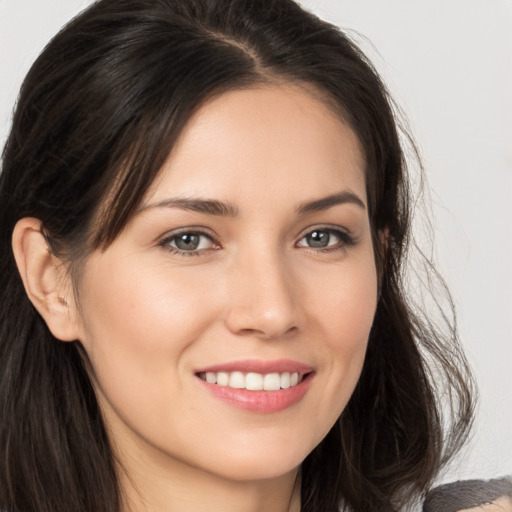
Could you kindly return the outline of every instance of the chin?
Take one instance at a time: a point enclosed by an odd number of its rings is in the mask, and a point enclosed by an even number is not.
[[[220,477],[234,481],[244,481],[274,479],[291,473],[295,473],[309,453],[309,452],[298,446],[295,446],[288,450],[284,447],[265,449],[264,442],[261,446],[257,446],[251,450],[237,449],[233,446],[231,450],[223,457],[221,462],[216,458],[211,466]]]
[[[253,461],[249,460],[245,460],[227,461],[223,468],[217,468],[217,474],[226,479],[237,482],[261,480],[268,480],[280,478],[291,473],[295,474],[301,464],[303,459],[294,462],[281,459],[278,464],[273,460],[262,461],[258,460]]]

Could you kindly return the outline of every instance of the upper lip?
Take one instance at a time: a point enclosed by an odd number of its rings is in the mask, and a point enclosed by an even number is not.
[[[228,373],[238,371],[244,373],[258,373],[262,374],[277,373],[286,373],[284,372],[306,374],[311,372],[315,369],[311,366],[297,361],[285,359],[271,360],[264,360],[248,359],[246,360],[232,361],[213,365],[197,369],[195,373],[220,372],[226,372]]]

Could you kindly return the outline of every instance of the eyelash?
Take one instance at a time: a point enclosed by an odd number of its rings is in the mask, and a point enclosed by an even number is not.
[[[205,250],[212,249],[216,249],[220,247],[215,241],[212,235],[204,231],[195,229],[184,229],[177,232],[175,232],[171,235],[164,238],[159,244],[161,246],[171,253],[177,255],[186,257],[191,256],[200,256]],[[211,242],[213,246],[212,248],[204,249],[186,250],[182,250],[178,248],[171,245],[169,245],[179,237],[184,235],[195,236],[208,238]]]
[[[331,236],[333,235],[340,240],[336,244],[318,248],[310,247],[306,247],[304,248],[314,252],[319,252],[323,253],[344,250],[348,247],[356,245],[356,239],[346,231],[337,227],[323,226],[315,226],[314,228],[310,229],[301,236],[298,243],[309,235],[311,235],[316,232],[326,233]]]
[[[205,231],[193,229],[184,229],[164,238],[158,245],[162,247],[173,254],[186,257],[191,256],[200,256],[207,250],[220,248],[219,244],[215,242],[213,236]],[[356,245],[356,239],[351,235],[342,229],[326,226],[316,226],[302,234],[295,246],[297,247],[300,242],[308,236],[316,232],[326,233],[330,236],[335,236],[340,240],[336,244],[318,248],[305,246],[299,246],[312,252],[319,253],[334,252],[346,249],[348,247]],[[213,247],[203,248],[204,249],[184,250],[180,249],[171,245],[171,243],[176,241],[179,237],[184,235],[195,236],[208,238],[211,242]]]

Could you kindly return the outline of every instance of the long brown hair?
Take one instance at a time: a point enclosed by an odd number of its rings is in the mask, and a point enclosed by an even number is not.
[[[21,90],[10,135],[4,150],[0,197],[0,506],[12,512],[118,512],[120,497],[113,456],[98,405],[80,353],[79,343],[62,343],[54,338],[27,298],[9,244],[16,221],[27,216],[41,219],[50,249],[75,265],[91,251],[110,245],[131,217],[192,113],[208,98],[227,90],[276,81],[298,82],[314,87],[354,130],[364,150],[369,210],[380,280],[380,295],[362,375],[350,401],[334,427],[302,465],[302,512],[367,511],[395,511],[424,493],[443,464],[458,450],[467,435],[473,412],[473,382],[450,315],[437,316],[414,308],[405,290],[404,265],[410,238],[410,198],[406,164],[392,103],[380,78],[363,54],[340,30],[305,11],[291,0],[99,0],[67,25],[49,44],[29,72]],[[430,286],[447,298],[444,285],[426,259]],[[441,402],[440,382],[448,400]],[[385,242],[377,233],[387,233]]]

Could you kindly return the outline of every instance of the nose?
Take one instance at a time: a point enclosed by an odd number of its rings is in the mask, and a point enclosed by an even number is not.
[[[297,283],[290,268],[278,255],[259,257],[253,254],[240,260],[231,274],[229,290],[229,303],[225,318],[226,327],[233,333],[239,335],[246,335],[268,340],[276,339],[291,333],[299,328],[298,319],[298,296]]]

